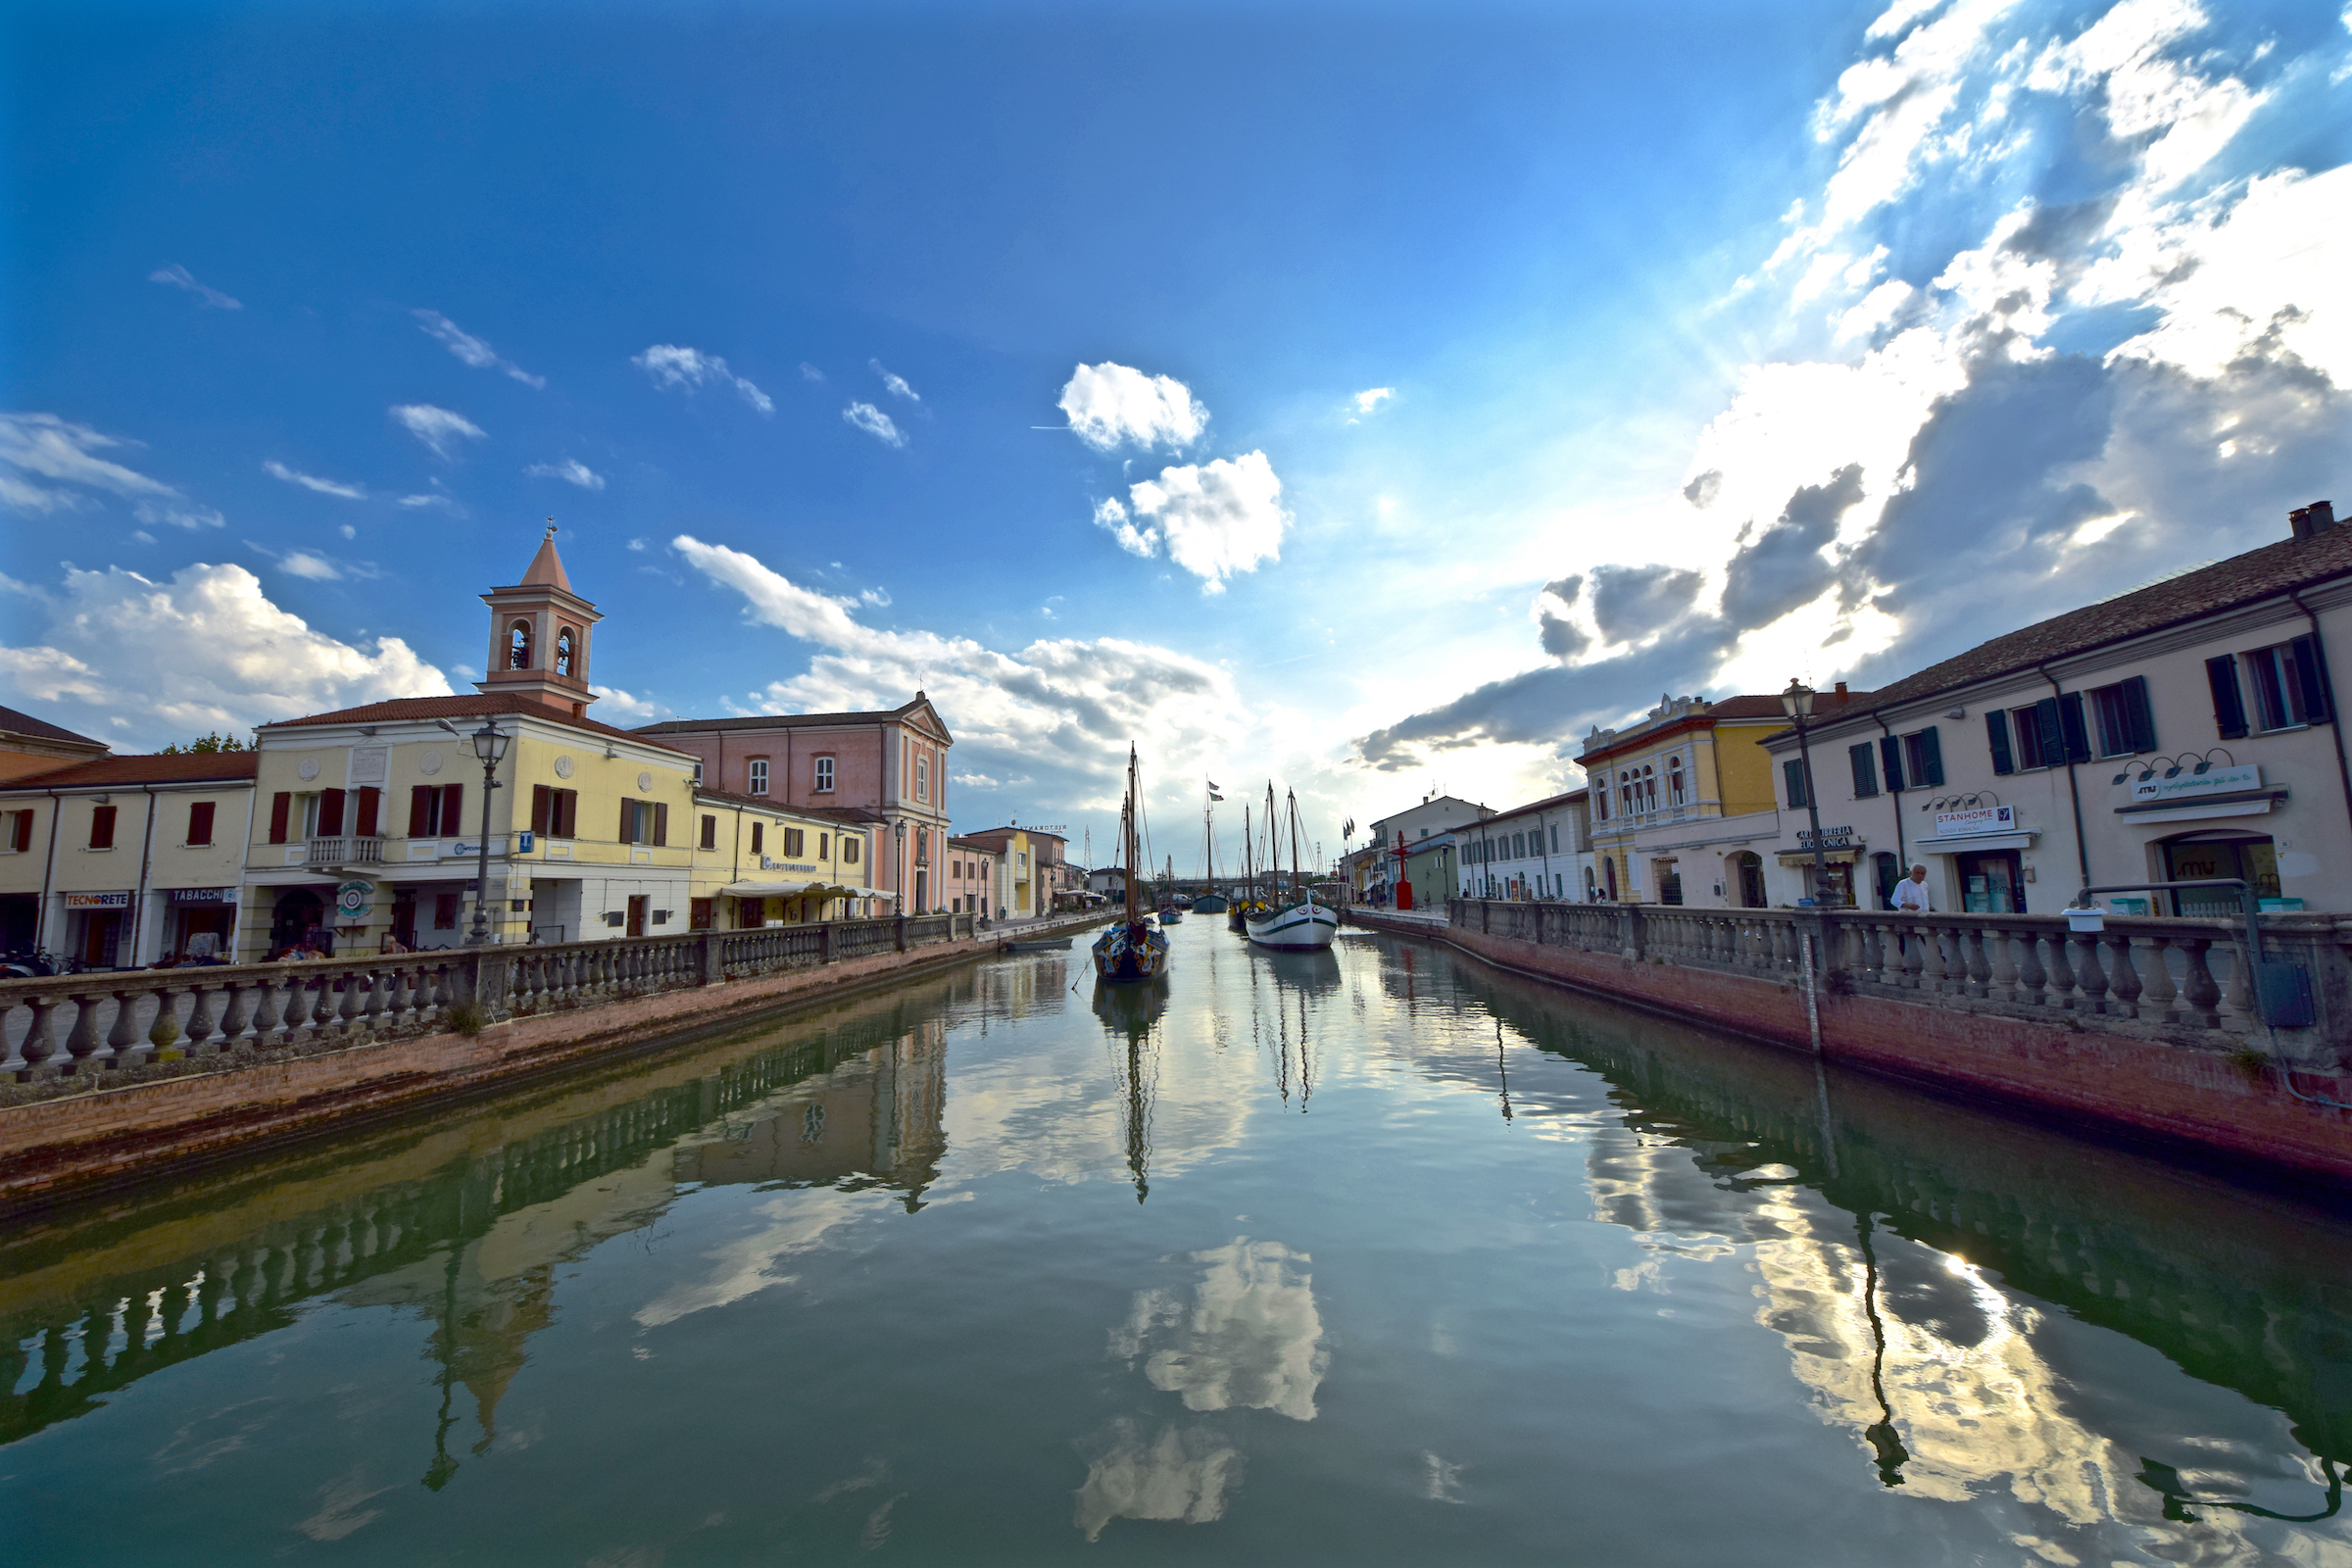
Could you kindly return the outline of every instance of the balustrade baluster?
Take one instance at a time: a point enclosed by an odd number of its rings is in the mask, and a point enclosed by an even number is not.
[[[348,1042],[360,1035],[359,1019],[372,977],[363,972],[347,971],[336,976],[333,982],[339,998],[334,1028],[337,1039]]]
[[[212,1045],[217,1028],[214,1010],[215,998],[222,996],[223,987],[196,985],[190,988],[191,1004],[188,1017],[183,1026],[182,1047],[191,1057],[219,1049]]]
[[[69,1060],[61,1065],[61,1072],[74,1075],[100,1069],[106,1059],[113,1055],[112,1048],[99,1039],[96,1028],[98,1004],[104,993],[74,993],[71,999],[75,1004],[76,1011],[74,1024],[65,1043],[65,1050]]]
[[[112,1068],[124,1068],[144,1062],[154,1052],[138,1024],[139,1004],[147,993],[127,989],[111,992],[117,1005],[115,1018],[107,1038],[112,1059],[108,1065]],[[157,994],[158,1018],[169,1004],[168,995]]]
[[[2177,1004],[2179,992],[2170,967],[2171,938],[2160,934],[2149,937],[2144,963],[2145,976],[2140,1016],[2153,1018],[2166,1023],[2180,1023],[2180,1018]]]
[[[1921,988],[1926,965],[1925,944],[1921,935],[1921,928],[1905,921],[1893,926],[1901,954],[1900,985],[1906,990],[1917,990]]]
[[[2230,962],[2229,977],[2223,989],[2219,1027],[2231,1032],[2242,1032],[2251,1027],[2254,1015],[2245,946],[2233,943],[2227,946]]]
[[[2019,985],[2019,972],[2016,959],[2016,933],[2006,928],[1994,928],[1985,933],[1989,963],[1987,997],[2002,1002],[2017,1001]]]
[[[2105,964],[2112,999],[2107,1009],[2117,1015],[2135,1018],[2139,1015],[2137,1002],[2143,991],[2142,981],[2134,971],[2132,938],[2127,933],[2108,932],[2104,940],[2106,955]]]
[[[1920,989],[1929,994],[1942,995],[1954,988],[1951,979],[1951,967],[1945,956],[1943,944],[1944,932],[1938,927],[1923,924],[1914,928],[1922,936],[1921,951]]]
[[[1987,997],[1992,970],[1985,949],[1986,932],[1983,926],[1972,926],[1957,931],[1955,940],[1960,948],[1966,973],[1963,987],[1966,995],[1978,998]]]
[[[2082,996],[2079,1010],[2096,1015],[2106,1011],[2105,996],[2109,988],[2109,981],[2100,964],[2098,954],[2099,943],[2097,935],[2089,933],[2074,934],[2068,942],[2076,954],[2074,967]]]
[[[2071,968],[2068,934],[2060,928],[2047,936],[2048,1004],[2064,1008],[2080,1010],[2081,999],[2077,989],[2078,982]]]
[[[283,1016],[280,996],[280,977],[272,972],[255,984],[256,1003],[252,1028],[254,1032],[253,1047],[263,1050],[271,1049],[276,1043]]]

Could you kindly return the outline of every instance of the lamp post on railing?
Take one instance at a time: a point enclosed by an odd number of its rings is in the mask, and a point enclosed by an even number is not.
[[[897,847],[898,870],[896,897],[897,913],[903,917],[906,911],[906,822],[903,817],[895,821],[894,828]]]
[[[492,940],[487,918],[488,871],[488,840],[490,832],[493,792],[501,786],[495,778],[495,770],[509,746],[510,738],[496,729],[494,722],[486,719],[483,727],[471,736],[472,747],[484,767],[484,783],[480,837],[478,846],[476,896],[473,925],[466,938],[467,946],[487,946]]]
[[[1811,770],[1805,722],[1812,714],[1815,692],[1792,676],[1791,684],[1779,696],[1785,712],[1793,722],[1800,752],[1800,773],[1803,781],[1813,861],[1813,898],[1816,908],[1823,907],[1827,866],[1813,775]]]

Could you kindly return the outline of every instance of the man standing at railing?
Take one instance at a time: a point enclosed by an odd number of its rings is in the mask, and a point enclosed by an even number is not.
[[[1913,864],[1908,876],[1897,884],[1891,897],[1891,906],[1898,912],[1925,913],[1931,911],[1931,903],[1926,885],[1927,867],[1923,864]]]

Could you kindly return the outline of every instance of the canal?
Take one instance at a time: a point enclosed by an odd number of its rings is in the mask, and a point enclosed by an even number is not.
[[[2264,1193],[1513,978],[1438,949],[1349,931],[1329,956],[1269,957],[1205,919],[1181,926],[1167,998],[1095,995],[1083,949],[994,960],[663,1051],[589,1076],[13,1225],[0,1249],[0,1316],[19,1358],[0,1411],[0,1541],[16,1563],[752,1564],[791,1562],[1439,1564],[2352,1563],[2337,1476],[2352,1450],[2352,1233],[2335,1195]]]

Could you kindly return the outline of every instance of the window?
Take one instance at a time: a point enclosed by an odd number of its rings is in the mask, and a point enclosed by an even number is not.
[[[619,842],[626,844],[649,844],[660,848],[666,845],[667,804],[629,799],[619,802]]]
[[[1514,832],[1511,839],[1510,857],[1515,859],[1524,858],[1526,851],[1524,832]]]
[[[30,852],[34,814],[30,808],[9,812],[4,846],[11,853],[23,854]]]
[[[114,847],[118,808],[108,805],[95,807],[93,810],[88,846],[91,850],[108,850]]]
[[[1559,835],[1558,825],[1554,824],[1549,827],[1550,852],[1554,854],[1560,854]]]
[[[2048,767],[2088,760],[2090,756],[2084,708],[2082,693],[2070,693],[2042,700],[2031,708],[2010,710],[2008,716],[2015,729],[2015,760],[2018,770]]]
[[[690,782],[698,788],[704,783],[704,763],[698,759],[693,764],[691,773]]]
[[[767,759],[754,759],[749,761],[749,793],[754,796],[764,796],[768,794],[769,763]]]
[[[463,785],[451,784],[443,786],[415,786],[412,790],[409,836],[413,838],[425,838],[462,833]],[[278,832],[278,814],[273,807],[272,832]],[[283,842],[274,837],[271,842]]]
[[[1685,776],[1682,760],[1678,757],[1668,762],[1668,783],[1670,804],[1679,808],[1686,804]]]
[[[1806,808],[1808,801],[1806,794],[1802,760],[1791,760],[1784,762],[1785,785],[1788,807],[1793,809]]]
[[[545,838],[567,840],[576,836],[577,791],[534,785],[531,812],[531,830]]]
[[[835,759],[829,756],[821,756],[813,759],[813,790],[817,793],[829,793],[834,790]]]
[[[213,842],[216,803],[207,801],[190,803],[186,841],[187,846],[210,846]]]
[[[571,677],[574,673],[574,633],[572,628],[564,626],[560,629],[556,642],[556,652],[554,671],[559,676]]]
[[[2145,677],[2135,676],[2117,684],[2093,689],[2087,693],[2097,729],[2101,757],[2129,757],[2154,752],[2157,745]]]
[[[1859,799],[1875,797],[1880,793],[1873,746],[1867,742],[1848,747],[1854,798]]]
[[[509,668],[518,670],[531,668],[532,635],[530,622],[526,619],[515,619],[510,626],[508,638],[509,650],[508,659]]]
[[[1913,787],[1938,787],[1944,783],[1937,727],[1930,726],[1922,731],[1902,736],[1904,769]]]
[[[2256,701],[2256,715],[2262,730],[2277,730],[2328,720],[2332,716],[2327,684],[2312,638],[2306,637],[2241,655]]]
[[[781,834],[783,855],[789,859],[800,859],[805,852],[805,833],[802,829],[791,827],[784,827]]]
[[[455,930],[458,924],[461,901],[461,896],[453,893],[435,894],[433,927],[437,930]]]
[[[843,864],[854,865],[859,863],[861,851],[862,837],[844,836],[841,846],[841,857]]]
[[[818,835],[817,854],[817,858],[821,861],[830,858],[831,850],[831,835],[821,831]]]
[[[750,844],[751,854],[755,856],[763,856],[764,824],[756,822],[751,825],[751,840]]]
[[[927,756],[918,755],[915,765],[916,787],[916,799],[921,802],[929,802],[929,760]]]
[[[711,814],[703,814],[700,820],[700,833],[699,846],[702,850],[710,851],[715,850],[716,826],[716,817]],[[708,925],[697,925],[695,929],[705,929]]]
[[[1658,806],[1658,790],[1654,764],[1644,764],[1642,768],[1644,809],[1655,810]]]

